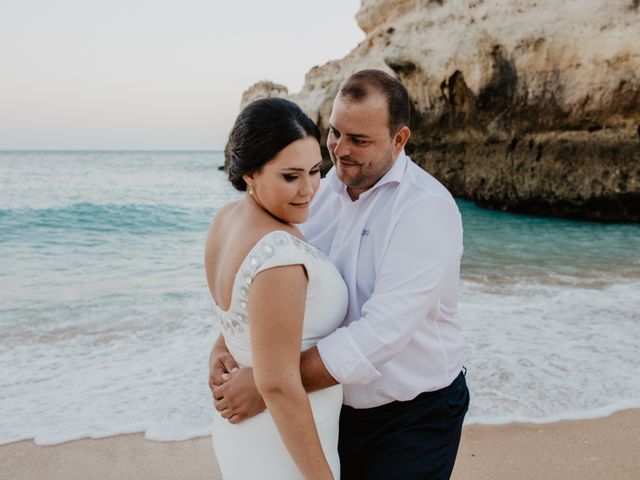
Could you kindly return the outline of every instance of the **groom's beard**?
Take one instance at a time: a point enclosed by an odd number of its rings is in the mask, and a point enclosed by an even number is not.
[[[336,174],[345,186],[350,188],[366,190],[374,185],[386,174],[393,165],[393,156],[392,145],[390,144],[387,150],[382,154],[380,158],[370,161],[359,162],[353,160],[348,156],[337,158],[333,152],[329,150],[330,157],[336,169]]]

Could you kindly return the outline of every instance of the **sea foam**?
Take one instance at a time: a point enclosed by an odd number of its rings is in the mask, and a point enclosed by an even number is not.
[[[209,434],[214,411],[207,381],[209,351],[217,334],[202,265],[203,245],[210,220],[221,205],[239,197],[216,167],[223,161],[221,152],[102,152],[52,153],[0,153],[0,171],[4,180],[0,201],[0,289],[3,293],[0,310],[0,444],[29,439],[43,445],[136,432],[157,441],[180,440]],[[460,201],[465,233],[459,312],[468,346],[466,365],[472,403],[466,423],[544,422],[603,416],[620,409],[640,407],[640,353],[637,340],[640,327],[640,226],[594,224],[486,211]]]

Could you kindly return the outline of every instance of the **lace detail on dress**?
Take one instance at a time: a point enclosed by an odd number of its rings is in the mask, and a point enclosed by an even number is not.
[[[223,310],[213,301],[214,316],[224,333],[243,333],[248,326],[248,320],[247,311],[249,290],[257,271],[265,262],[277,253],[291,244],[301,251],[318,260],[329,261],[327,257],[316,247],[284,231],[274,231],[264,236],[256,243],[240,266],[235,278],[231,297],[231,304],[228,311]]]

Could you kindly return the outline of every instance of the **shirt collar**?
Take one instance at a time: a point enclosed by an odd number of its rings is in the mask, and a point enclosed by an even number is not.
[[[400,153],[396,159],[391,169],[371,188],[363,193],[366,193],[378,188],[388,183],[400,183],[406,169],[408,159],[403,149]]]
[[[373,186],[368,190],[360,195],[360,198],[367,195],[371,192],[388,183],[400,183],[405,171],[409,158],[402,150],[396,159],[391,169]],[[346,187],[338,178],[334,166],[327,175],[328,184],[332,191],[339,193],[344,192],[347,196]]]
[[[326,181],[328,182],[329,186],[334,193],[339,193],[345,190],[345,185],[338,179],[335,166],[333,166],[326,176]]]

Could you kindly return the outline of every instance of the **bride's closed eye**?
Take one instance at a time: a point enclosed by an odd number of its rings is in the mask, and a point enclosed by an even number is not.
[[[288,182],[292,182],[298,179],[298,175],[290,174],[283,174],[283,178]],[[320,172],[319,168],[315,168],[309,172],[309,175],[314,176],[316,175]]]

